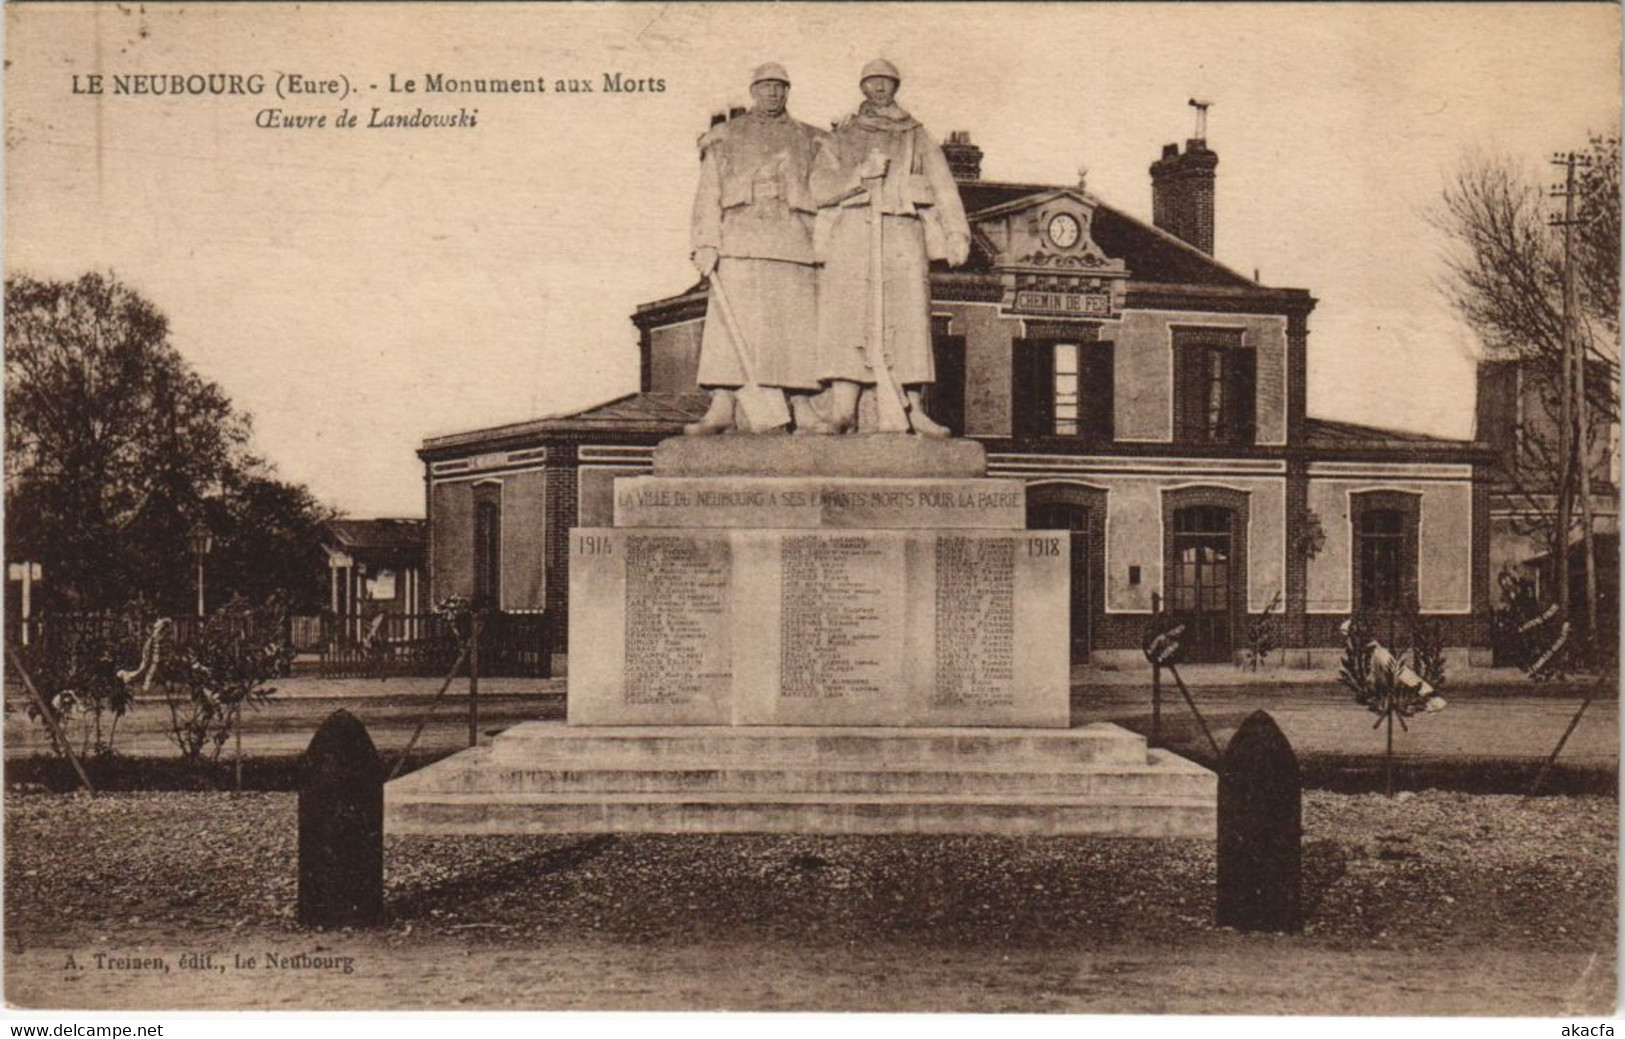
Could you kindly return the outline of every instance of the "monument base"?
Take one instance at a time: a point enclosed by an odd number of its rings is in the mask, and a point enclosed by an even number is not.
[[[572,725],[789,725],[1066,726],[1070,720],[1067,643],[1053,634],[1067,602],[1066,540],[1054,534],[993,530],[688,529],[579,528],[572,532],[569,720]]]
[[[1164,750],[1148,750],[1142,737],[1104,722],[1070,729],[963,729],[680,727],[591,727],[534,721],[501,733],[490,746],[467,750],[388,784],[385,791],[386,828],[396,834],[710,833],[1076,835],[1215,839],[1216,778],[1213,773]]]
[[[614,526],[573,528],[570,541],[570,724],[592,725],[1047,726],[1069,725],[1068,625],[1071,539],[1063,532],[1026,530],[1025,489],[1018,481],[987,478],[981,444],[906,436],[724,437],[668,439],[655,449],[653,474],[618,478],[614,485]]]

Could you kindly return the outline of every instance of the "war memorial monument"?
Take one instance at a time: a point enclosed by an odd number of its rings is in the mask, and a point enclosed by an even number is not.
[[[709,286],[698,379],[711,395],[707,414],[655,449],[652,473],[615,479],[613,525],[570,531],[568,720],[527,722],[386,787],[387,828],[396,833],[709,832],[1070,834],[1213,837],[1216,777],[1115,724],[1072,725],[1068,653],[1070,543],[1065,531],[1026,530],[1025,486],[1019,479],[989,478],[982,444],[954,437],[927,414],[924,390],[931,382],[929,264],[964,264],[971,234],[941,147],[896,101],[903,75],[883,59],[862,68],[860,108],[827,133],[789,115],[790,73],[774,63],[752,73],[753,109],[702,136],[692,235],[694,265]]]

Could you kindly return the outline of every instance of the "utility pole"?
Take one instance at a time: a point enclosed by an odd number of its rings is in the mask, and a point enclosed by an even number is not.
[[[1560,548],[1559,577],[1560,601],[1566,611],[1569,607],[1568,529],[1576,472],[1578,477],[1584,551],[1587,635],[1594,640],[1598,633],[1596,563],[1587,443],[1590,426],[1586,390],[1585,349],[1575,338],[1576,301],[1574,267],[1574,229],[1579,222],[1576,216],[1577,169],[1590,165],[1590,156],[1573,152],[1556,154],[1551,163],[1565,168],[1565,183],[1552,189],[1551,196],[1564,198],[1563,218],[1552,218],[1550,223],[1563,229],[1562,335],[1563,371],[1560,448],[1561,454],[1558,527]]]

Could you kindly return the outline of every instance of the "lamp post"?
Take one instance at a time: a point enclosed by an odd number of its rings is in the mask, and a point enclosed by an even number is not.
[[[197,599],[197,615],[200,619],[205,616],[204,566],[204,558],[212,550],[212,534],[207,526],[200,520],[192,528],[188,536],[189,546],[196,561]]]

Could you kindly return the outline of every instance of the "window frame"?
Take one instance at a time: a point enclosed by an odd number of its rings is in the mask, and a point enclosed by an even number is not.
[[[1350,599],[1352,608],[1358,612],[1383,612],[1399,610],[1419,609],[1419,577],[1420,559],[1419,544],[1421,493],[1393,490],[1375,490],[1350,493]],[[1400,570],[1394,600],[1386,602],[1371,602],[1368,593],[1373,578],[1366,569],[1369,565],[1367,543],[1397,545]],[[1382,514],[1392,514],[1398,517],[1398,531],[1368,532],[1363,528],[1371,518]]]
[[[1012,371],[1012,436],[1082,443],[1110,444],[1115,440],[1115,340],[1100,339],[1092,330],[1073,335],[1055,334],[1014,340]],[[1074,416],[1062,416],[1061,378],[1071,378],[1075,390]],[[1075,363],[1071,372],[1061,371],[1061,350],[1074,350]]]
[[[1257,443],[1258,384],[1256,348],[1249,343],[1244,329],[1231,327],[1175,327],[1171,328],[1173,442],[1190,444],[1246,446]]]

